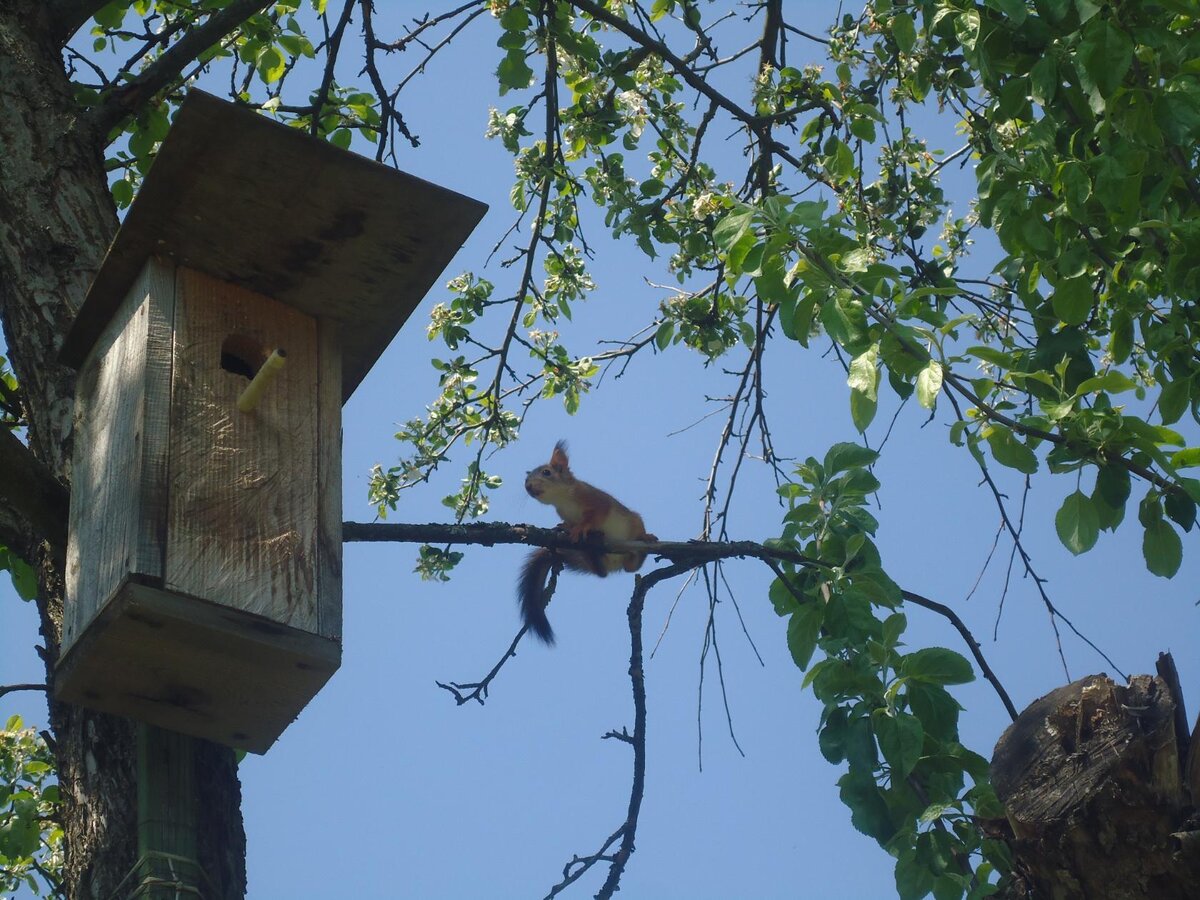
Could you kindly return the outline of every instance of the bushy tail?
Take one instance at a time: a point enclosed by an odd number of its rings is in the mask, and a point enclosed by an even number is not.
[[[547,578],[555,560],[555,554],[549,549],[541,548],[529,554],[522,569],[518,584],[518,600],[524,624],[535,636],[551,647],[555,642],[554,634],[546,614],[546,605],[545,591]]]

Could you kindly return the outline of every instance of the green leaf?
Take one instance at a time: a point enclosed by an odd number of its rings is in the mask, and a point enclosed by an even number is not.
[[[1186,468],[1200,466],[1200,447],[1189,447],[1176,452],[1171,457],[1171,465],[1176,468]]]
[[[1157,491],[1151,489],[1139,504],[1138,515],[1139,522],[1147,528],[1163,519],[1163,512],[1160,497]]]
[[[36,572],[31,566],[8,551],[0,547],[0,569],[8,568],[14,588],[21,599],[27,601],[33,600],[37,594],[37,577]]]
[[[1133,45],[1128,35],[1114,26],[1109,19],[1095,19],[1088,24],[1076,52],[1076,60],[1081,82],[1086,90],[1098,92],[1105,99],[1110,98],[1121,84],[1133,61]]]
[[[261,79],[267,84],[271,84],[279,80],[284,74],[286,67],[286,60],[272,45],[264,48],[257,61],[257,69]]]
[[[796,596],[801,592],[794,578],[791,583],[791,589],[781,578],[776,578],[771,584],[769,590],[769,598],[777,615],[781,616],[790,615],[800,608],[803,601]]]
[[[850,405],[852,422],[857,430],[861,433],[866,431],[875,416],[877,409],[877,401],[870,398],[858,391],[852,390],[850,396]]]
[[[718,249],[726,254],[750,231],[754,213],[753,209],[739,209],[728,213],[716,226],[713,231],[713,239]]]
[[[850,719],[847,728],[845,742],[845,757],[851,769],[866,772],[872,772],[878,765],[878,757],[876,751],[876,742],[867,716],[859,715]],[[861,690],[861,686],[853,690]]]
[[[523,89],[529,86],[533,78],[533,72],[526,62],[526,58],[522,50],[512,50],[501,61],[497,69],[496,73],[500,86],[500,94],[504,94],[511,89]]]
[[[521,31],[529,28],[531,21],[527,11],[521,3],[512,3],[503,13],[500,17],[500,26],[507,31]]]
[[[921,722],[913,716],[901,711],[889,716],[885,709],[877,709],[872,712],[871,721],[884,758],[892,768],[892,778],[904,778],[910,773],[920,759],[924,743],[924,732]]]
[[[1139,385],[1123,373],[1115,369],[1111,369],[1103,374],[1087,379],[1080,383],[1075,392],[1075,396],[1080,397],[1094,392],[1121,393],[1136,389]]]
[[[1048,106],[1053,100],[1058,88],[1058,80],[1057,63],[1052,55],[1046,54],[1030,69],[1031,95],[1035,102],[1044,107]]]
[[[848,384],[854,390],[860,392],[873,401],[877,401],[877,389],[879,378],[879,372],[877,364],[879,345],[874,343],[868,350],[853,359],[849,367]]]
[[[756,292],[761,301],[766,305],[780,305],[791,300],[794,293],[798,293],[798,287],[794,290],[789,288],[787,283],[784,259],[779,253],[772,253],[763,260],[759,268],[760,272],[754,279]]]
[[[916,390],[917,399],[920,405],[928,409],[933,409],[942,386],[943,380],[943,368],[941,363],[936,360],[930,360],[926,367],[917,375]]]
[[[928,895],[933,888],[934,874],[913,849],[907,849],[898,857],[894,874],[897,893],[900,900],[920,900]]]
[[[994,458],[1001,464],[1026,474],[1035,474],[1038,469],[1038,461],[1036,455],[1026,445],[1019,441],[1007,427],[1000,425],[992,425],[985,436]]]
[[[873,143],[877,137],[875,125],[873,121],[866,118],[854,117],[849,119],[849,129],[852,134],[860,139],[869,143]]]
[[[1048,257],[1054,254],[1057,248],[1053,232],[1040,217],[1029,214],[1020,223],[1021,234],[1030,248],[1042,255]]]
[[[1019,26],[1025,21],[1028,11],[1026,5],[1026,0],[984,0],[987,6],[1004,14],[1012,20],[1013,25]]]
[[[852,768],[850,772],[840,778],[838,782],[841,799],[851,811],[851,822],[857,830],[876,839],[883,846],[895,833],[895,829],[886,803],[873,779],[868,775]]]
[[[824,615],[824,606],[814,600],[801,605],[790,617],[787,630],[787,643],[794,662],[802,672],[807,669],[816,646]]]
[[[1077,489],[1064,500],[1055,517],[1055,526],[1059,537],[1065,547],[1076,556],[1092,549],[1098,538],[1100,524],[1097,510],[1089,497]]]
[[[958,737],[957,723],[961,707],[945,688],[938,684],[911,681],[906,684],[905,693],[911,712],[920,720],[924,730],[932,737],[944,741],[956,741]]]
[[[969,662],[957,652],[944,648],[933,647],[921,649],[902,657],[899,669],[900,674],[914,681],[936,684],[962,684],[972,682],[975,676]]]
[[[1056,287],[1052,297],[1052,307],[1056,316],[1067,325],[1080,325],[1087,321],[1092,308],[1094,297],[1090,279],[1086,275],[1073,278],[1063,279]]]
[[[94,13],[94,18],[97,23],[105,28],[114,29],[120,28],[129,6],[129,2],[112,2],[102,7]]]
[[[1133,330],[1132,317],[1125,310],[1119,310],[1113,313],[1110,324],[1111,333],[1108,346],[1109,352],[1115,363],[1120,364],[1127,360],[1132,350],[1133,342]]]
[[[838,707],[830,711],[820,731],[818,738],[819,750],[829,763],[837,765],[846,758],[845,747],[847,732],[848,709],[844,707]]]
[[[906,13],[900,12],[893,17],[891,33],[900,51],[905,54],[910,53],[915,45],[916,39],[915,23],[912,17]]]
[[[1174,81],[1180,85],[1180,89],[1159,94],[1154,101],[1153,109],[1155,121],[1166,136],[1174,143],[1190,147],[1200,136],[1200,97],[1193,86],[1183,79],[1178,78]]]
[[[661,193],[667,188],[664,182],[656,178],[651,178],[642,182],[639,187],[639,191],[643,197],[651,197],[656,196]]]
[[[1164,496],[1164,510],[1167,516],[1181,526],[1185,532],[1190,532],[1196,520],[1197,510],[1197,504],[1186,494],[1181,491],[1171,491]]]
[[[657,348],[661,351],[667,349],[675,333],[675,325],[671,322],[667,321],[662,323],[656,331],[655,340]]]
[[[880,640],[883,645],[890,648],[898,646],[900,637],[907,628],[907,617],[902,613],[897,612],[888,616],[882,624],[882,635]]]
[[[114,201],[119,209],[123,209],[128,207],[132,201],[134,191],[132,182],[126,179],[122,179],[115,182],[111,188]]]
[[[823,463],[823,467],[828,476],[853,468],[860,468],[873,464],[878,458],[878,452],[855,443],[841,442],[832,446],[826,454]]]
[[[992,364],[1002,369],[1008,370],[1013,368],[1015,363],[1014,353],[1005,352],[995,348],[982,345],[967,347],[963,353]]]
[[[1054,187],[1064,199],[1070,212],[1079,217],[1086,217],[1086,205],[1092,194],[1092,183],[1086,167],[1076,160],[1068,160],[1059,165],[1055,174]]]
[[[1169,522],[1161,518],[1146,526],[1143,539],[1143,553],[1148,570],[1153,574],[1163,577],[1170,578],[1176,574],[1182,562],[1182,544],[1179,536]]]
[[[1124,517],[1125,508],[1131,489],[1131,480],[1128,470],[1114,465],[1105,465],[1098,469],[1095,488],[1092,497],[1093,505],[1098,515],[1100,527],[1111,531],[1116,529]]]
[[[1191,377],[1186,377],[1162,383],[1159,398],[1159,411],[1162,418],[1162,424],[1169,425],[1179,420],[1187,409],[1191,391]]]
[[[964,876],[954,874],[946,872],[937,877],[934,882],[933,891],[934,900],[961,900],[968,883]]]

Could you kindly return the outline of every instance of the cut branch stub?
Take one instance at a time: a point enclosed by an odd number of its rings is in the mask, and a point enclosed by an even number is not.
[[[1104,897],[1113,900],[1194,898],[1200,879],[1200,854],[1183,849],[1176,835],[1196,830],[1192,799],[1183,779],[1175,715],[1176,701],[1162,678],[1139,674],[1126,686],[1115,684],[1106,676],[1096,674],[1062,687],[1031,704],[999,740],[991,764],[992,783],[1006,811],[1011,832],[1003,836],[1013,851],[1017,871],[1034,897]]]

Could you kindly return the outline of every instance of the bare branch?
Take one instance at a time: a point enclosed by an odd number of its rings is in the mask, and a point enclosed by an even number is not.
[[[906,601],[938,613],[950,621],[966,643],[985,677],[993,686],[1013,721],[1017,719],[1018,713],[1011,699],[982,654],[980,645],[958,615],[950,607],[904,589],[901,593]]]
[[[16,684],[12,685],[0,685],[0,698],[10,693],[21,691],[35,691],[48,692],[50,687],[46,684]]]
[[[406,50],[409,43],[417,40],[422,32],[439,24],[444,21],[454,18],[471,9],[476,8],[486,9],[487,0],[471,0],[454,9],[431,18],[427,13],[422,18],[413,20],[417,27],[409,30],[405,36],[393,42],[387,44],[379,43],[380,47],[388,52],[401,51]]]
[[[449,682],[434,682],[437,686],[451,693],[455,698],[457,705],[461,706],[471,700],[476,700],[481,706],[485,703],[491,682],[496,676],[509,658],[515,657],[517,646],[528,630],[527,626],[522,626],[512,641],[504,654],[483,679],[478,682],[471,683]]]
[[[646,593],[657,583],[684,573],[691,567],[684,565],[677,564],[654,570],[644,577],[638,576],[627,612],[631,639],[630,673],[635,713],[634,731],[630,743],[634,751],[633,777],[626,819],[620,830],[621,844],[610,866],[609,875],[597,896],[598,900],[608,900],[619,888],[620,879],[628,860],[634,849],[636,832],[644,790],[646,759],[646,700],[642,638],[642,616]]]
[[[313,97],[312,114],[309,131],[312,136],[319,136],[320,123],[333,81],[335,69],[343,36],[352,14],[356,0],[347,0],[333,32],[326,44],[326,63],[320,85]]]
[[[986,464],[981,459],[975,458],[984,481],[991,490],[1000,513],[1003,525],[1008,531],[1014,543],[1014,549],[1020,556],[1027,575],[1032,579],[1047,611],[1057,640],[1059,654],[1066,677],[1070,678],[1056,620],[1060,619],[1082,640],[1106,661],[1123,678],[1129,678],[1104,651],[1080,631],[1054,604],[1045,588],[1046,579],[1042,577],[1034,570],[1031,557],[1024,546],[1021,535],[1022,528],[1014,525],[1008,513],[1003,494],[994,481]],[[961,409],[952,394],[946,394],[960,421],[964,419]],[[1026,475],[1027,489],[1029,480]]]

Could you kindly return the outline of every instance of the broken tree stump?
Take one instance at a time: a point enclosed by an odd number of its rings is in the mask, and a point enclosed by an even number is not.
[[[1106,898],[1112,900],[1195,900],[1200,894],[1200,828],[1194,803],[1200,786],[1190,774],[1197,772],[1196,749],[1188,732],[1173,662],[1164,654],[1159,660],[1159,676],[1137,675],[1126,685],[1117,684],[1104,675],[1089,676],[1054,691],[1031,704],[999,739],[991,764],[993,786],[1006,811],[1010,834],[1002,835],[1013,851],[1017,881],[1029,896],[1040,898]]]

